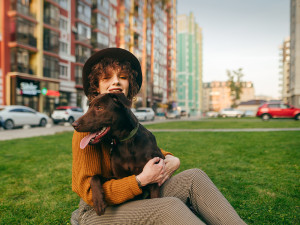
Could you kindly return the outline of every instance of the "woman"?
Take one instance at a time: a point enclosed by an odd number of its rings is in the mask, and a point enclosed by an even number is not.
[[[110,158],[110,147],[103,143],[98,145],[89,145],[80,150],[80,142],[88,133],[74,131],[72,143],[73,155],[72,188],[81,198],[78,210],[73,213],[71,221],[75,225],[77,220],[80,224],[204,224],[204,221],[209,224],[245,224],[227,201],[204,172],[198,169],[188,170],[171,177],[180,165],[180,160],[168,152],[161,150],[166,159],[153,158],[146,164],[141,174],[131,176],[116,180],[107,181],[103,185],[105,200],[109,204],[104,215],[98,216],[93,208],[92,193],[90,186],[90,180],[93,175],[99,174],[105,177],[111,177]],[[83,68],[83,82],[84,92],[90,101],[99,94],[115,92],[123,92],[131,101],[138,92],[142,84],[142,74],[140,64],[136,57],[128,51],[120,48],[109,48],[97,52],[88,59]],[[133,199],[142,193],[141,187],[151,183],[158,183],[161,187],[161,198],[138,200]],[[192,212],[191,207],[197,216]],[[204,219],[200,220],[198,216]]]

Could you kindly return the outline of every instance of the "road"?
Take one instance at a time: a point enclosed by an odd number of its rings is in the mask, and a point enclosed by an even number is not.
[[[36,136],[40,136],[53,135],[57,133],[69,131],[74,131],[73,127],[67,123],[56,125],[49,124],[45,127],[32,127],[26,126],[22,128],[10,130],[5,130],[2,128],[0,128],[0,140],[9,140],[23,138],[27,138]],[[300,131],[300,128],[247,128],[243,129],[152,129],[149,131],[156,132],[265,132],[288,131]],[[142,122],[142,124],[150,124],[155,123],[166,122],[177,121],[175,120],[167,120],[163,118],[158,118],[153,121],[149,122]],[[187,120],[191,121],[195,120],[199,121],[199,118],[183,118],[179,121]]]

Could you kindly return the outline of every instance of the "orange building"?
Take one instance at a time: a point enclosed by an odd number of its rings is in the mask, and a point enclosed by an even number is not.
[[[6,0],[0,2],[0,105],[26,105],[39,111],[50,114],[56,106],[66,105],[86,107],[86,101],[82,85],[82,68],[88,57],[96,51],[109,47],[122,47],[134,53],[141,62],[144,78],[143,86],[139,96],[140,104],[151,105],[155,102],[167,102],[167,98],[176,91],[174,79],[176,74],[176,46],[174,42],[176,36],[176,0],[171,0],[165,3],[144,0],[44,0]]]
[[[203,108],[204,112],[211,111],[215,111],[217,112],[225,108],[230,108],[233,103],[228,82],[224,81],[211,81],[213,82],[204,83],[203,86],[203,97],[204,95],[203,104]],[[245,82],[242,82],[243,87],[243,91],[240,98],[239,102],[250,100],[255,98],[253,83],[249,81]]]

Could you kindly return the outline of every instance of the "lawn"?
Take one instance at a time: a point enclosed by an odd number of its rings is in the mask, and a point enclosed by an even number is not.
[[[249,224],[299,224],[299,167],[300,131],[287,131],[285,132],[213,133],[199,132],[155,133],[159,146],[173,153],[181,159],[181,166],[178,172],[191,168],[199,168],[205,171],[245,221]],[[71,145],[72,133],[68,132],[49,136],[6,141],[0,141],[0,224],[69,224],[71,212],[77,208],[79,198],[71,191],[71,168],[72,164]],[[185,128],[195,128],[195,122],[185,123]],[[215,121],[207,122],[207,126]],[[183,126],[175,124],[171,126]]]
[[[300,128],[300,121],[296,121],[291,119],[272,119],[269,121],[263,121],[257,118],[242,118],[238,119],[228,118],[217,118],[215,119],[204,119],[193,121],[194,122],[188,121],[175,121],[169,120],[166,122],[144,125],[149,129],[221,129],[234,128],[232,129],[239,128]]]

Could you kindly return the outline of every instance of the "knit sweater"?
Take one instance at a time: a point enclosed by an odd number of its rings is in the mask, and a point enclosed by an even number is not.
[[[80,142],[83,138],[89,134],[88,132],[80,132],[74,131],[73,135],[72,146],[73,159],[72,172],[72,190],[78,194],[87,204],[93,206],[92,197],[92,191],[90,185],[90,181],[92,176],[97,174],[106,177],[111,177],[112,173],[110,161],[110,150],[111,146],[103,143],[96,145],[87,145],[84,149],[80,149]],[[102,185],[106,202],[110,205],[120,204],[133,198],[138,195],[142,194],[142,189],[138,185],[135,174],[134,175],[120,179],[113,179],[106,182]],[[162,150],[163,155],[172,154]]]

